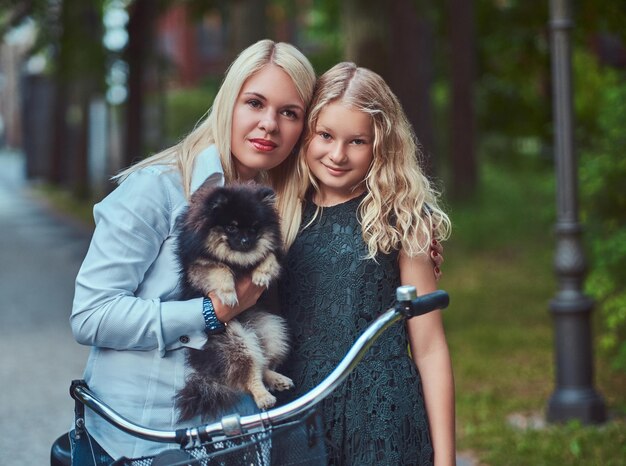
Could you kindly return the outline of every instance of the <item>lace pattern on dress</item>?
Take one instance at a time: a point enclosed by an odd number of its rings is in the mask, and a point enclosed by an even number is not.
[[[283,370],[296,382],[292,397],[304,394],[325,378],[345,355],[351,345],[369,323],[393,304],[396,286],[400,283],[397,253],[379,256],[375,260],[363,260],[367,253],[356,214],[360,197],[336,206],[324,208],[321,216],[300,233],[287,255],[284,279],[280,283],[281,310],[289,323],[293,338],[292,355]],[[433,460],[433,452],[419,373],[408,353],[408,343],[405,324],[397,324],[382,335],[356,369],[322,406],[332,465],[431,465]],[[307,225],[315,211],[315,206],[308,202],[303,217],[303,225]]]

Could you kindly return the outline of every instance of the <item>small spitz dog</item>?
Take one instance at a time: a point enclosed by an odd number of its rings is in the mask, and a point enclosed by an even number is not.
[[[236,280],[243,274],[251,274],[253,283],[266,287],[279,276],[281,268],[282,241],[278,215],[275,206],[275,194],[271,188],[250,184],[239,184],[216,188],[206,182],[191,196],[188,209],[177,219],[178,237],[177,253],[181,269],[181,286],[182,300],[207,295],[211,291],[226,305],[233,306],[238,302],[235,287]],[[275,405],[276,399],[268,390],[285,390],[294,386],[292,380],[274,370],[285,358],[289,350],[287,328],[284,318],[259,309],[255,306],[228,322],[224,333],[210,335],[202,350],[188,349],[187,363],[194,371],[187,377],[185,386],[174,396],[180,422],[200,414],[203,419],[212,418],[232,406],[242,391],[250,393],[261,410]]]

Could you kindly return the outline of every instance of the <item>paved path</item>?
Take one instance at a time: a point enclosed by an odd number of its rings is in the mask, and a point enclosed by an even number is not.
[[[0,465],[39,466],[49,464],[49,448],[54,439],[69,429],[72,419],[73,403],[68,394],[69,383],[72,379],[81,377],[88,350],[74,342],[68,321],[73,295],[74,279],[88,246],[89,232],[53,215],[32,197],[23,177],[23,161],[19,154],[0,151],[0,409]]]

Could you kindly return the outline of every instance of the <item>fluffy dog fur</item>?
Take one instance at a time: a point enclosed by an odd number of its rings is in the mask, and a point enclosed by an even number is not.
[[[182,299],[208,295],[213,291],[224,304],[232,306],[238,302],[234,284],[239,276],[250,273],[255,284],[267,287],[279,275],[282,244],[278,215],[274,205],[274,193],[270,188],[251,185],[232,185],[228,187],[212,187],[205,182],[191,197],[189,208],[178,220],[179,237],[178,254],[181,267]],[[266,409],[274,405],[277,399],[267,390],[284,390],[294,386],[291,380],[273,370],[288,354],[288,336],[284,319],[253,307],[229,322],[224,333],[210,335],[202,350],[188,349],[187,361],[193,371],[175,399],[180,421],[187,420],[198,414],[204,419],[213,418],[233,404],[242,391],[250,392],[259,408]]]

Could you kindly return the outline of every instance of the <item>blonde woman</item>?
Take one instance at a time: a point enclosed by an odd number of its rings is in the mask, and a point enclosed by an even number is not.
[[[399,102],[378,74],[350,63],[340,63],[319,78],[312,103],[298,169],[297,191],[304,207],[296,219],[302,226],[287,255],[284,276],[279,291],[281,307],[293,334],[293,351],[283,371],[295,381],[294,397],[306,392],[328,375],[367,325],[394,302],[396,286],[415,285],[420,295],[436,290],[436,279],[428,252],[433,240],[442,241],[449,235],[450,221],[439,206],[436,193],[420,169],[416,140]],[[386,332],[371,349],[364,360],[323,406],[331,465],[450,465],[455,462],[454,395],[452,368],[440,310],[413,319]]]
[[[283,190],[296,159],[289,155],[297,151],[315,81],[315,74],[308,60],[292,45],[263,40],[244,50],[231,65],[207,117],[180,143],[135,165],[119,175],[120,186],[94,208],[96,226],[89,250],[77,277],[71,324],[77,342],[92,346],[84,376],[91,389],[128,419],[156,429],[173,430],[179,427],[172,397],[185,383],[185,347],[200,349],[207,338],[207,331],[219,331],[223,324],[256,302],[263,290],[246,279],[236,285],[240,304],[228,308],[213,296],[185,301],[178,300],[178,265],[175,258],[175,219],[186,206],[190,194],[208,178],[218,186],[238,180],[253,180],[273,184],[279,192]],[[141,440],[121,432],[87,410],[86,417],[87,432],[72,436],[73,465],[106,464],[117,458],[152,455],[170,446]],[[248,415],[257,408],[249,396],[242,396],[234,411]],[[292,211],[297,204],[296,197],[280,196],[280,212]],[[283,215],[285,236],[291,231],[290,215]],[[189,421],[199,426],[200,419]]]

